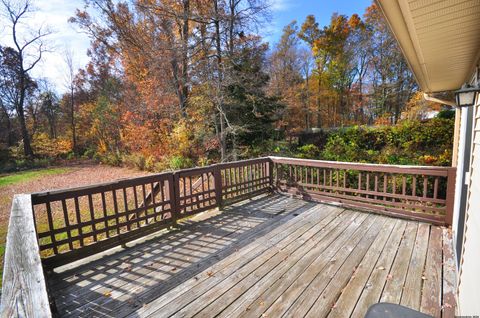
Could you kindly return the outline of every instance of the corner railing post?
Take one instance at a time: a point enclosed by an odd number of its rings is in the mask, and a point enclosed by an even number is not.
[[[223,204],[222,187],[221,166],[217,165],[214,165],[213,168],[214,183],[216,200],[218,207],[219,211],[223,209]]]
[[[456,171],[456,167],[448,168],[447,177],[446,202],[446,210],[445,221],[446,225],[452,225],[453,219],[453,211],[454,205],[455,191]]]

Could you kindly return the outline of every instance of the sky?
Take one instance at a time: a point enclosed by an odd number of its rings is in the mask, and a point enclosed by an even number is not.
[[[272,20],[268,28],[268,34],[264,35],[266,40],[273,44],[280,38],[284,26],[296,19],[299,26],[304,22],[307,16],[313,14],[320,26],[329,24],[331,16],[335,12],[349,16],[356,13],[362,16],[366,8],[371,5],[372,0],[271,0],[272,6]]]
[[[68,22],[69,18],[74,15],[75,9],[83,7],[83,0],[33,0],[34,5],[38,11],[29,15],[28,25],[23,26],[22,33],[30,27],[45,26],[54,32],[48,36],[48,43],[52,52],[46,54],[42,62],[33,70],[31,75],[35,78],[46,78],[55,88],[59,94],[65,91],[65,79],[66,67],[64,55],[65,50],[73,51],[73,57],[76,68],[81,68],[89,62],[86,54],[90,41],[86,34],[80,32],[78,27]],[[321,26],[328,24],[332,13],[337,12],[341,14],[349,15],[356,13],[363,15],[365,8],[371,4],[371,0],[271,0],[272,19],[261,32],[264,39],[274,45],[281,35],[283,27],[295,19],[300,26],[308,14],[313,14]],[[11,32],[5,25],[6,20],[0,16],[0,45],[11,45]]]

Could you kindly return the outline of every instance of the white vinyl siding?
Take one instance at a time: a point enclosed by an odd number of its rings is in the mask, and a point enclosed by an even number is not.
[[[476,106],[473,137],[473,145],[471,163],[471,173],[469,183],[469,192],[467,202],[467,210],[463,251],[462,260],[460,268],[459,286],[458,293],[460,314],[464,316],[467,315],[480,315],[480,304],[478,291],[480,286],[480,107]]]

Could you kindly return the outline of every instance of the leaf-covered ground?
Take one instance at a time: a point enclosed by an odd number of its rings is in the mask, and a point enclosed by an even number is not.
[[[119,179],[144,175],[147,173],[126,168],[122,168],[88,163],[81,164],[67,167],[45,169],[0,176],[0,258],[1,262],[0,267],[0,280],[3,269],[3,257],[5,249],[5,240],[7,231],[11,205],[13,195],[17,193],[29,193],[88,185],[91,184],[111,181]]]

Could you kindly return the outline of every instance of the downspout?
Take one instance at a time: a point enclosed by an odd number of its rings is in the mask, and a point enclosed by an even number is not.
[[[427,93],[424,93],[423,96],[425,100],[433,102],[439,103],[453,107],[455,107],[457,106],[455,102],[451,101],[449,101],[437,98],[432,96]]]
[[[459,229],[459,224],[463,224],[464,213],[461,213],[461,207],[465,205],[466,192],[465,185],[466,173],[468,169],[469,162],[465,162],[467,158],[465,155],[466,151],[470,152],[470,149],[467,144],[468,137],[471,133],[471,122],[469,122],[469,117],[470,115],[468,109],[461,109],[457,107],[455,102],[439,99],[424,92],[424,99],[428,101],[439,103],[453,107],[455,107],[455,119],[454,136],[452,154],[452,167],[457,167],[455,190],[455,194],[452,230],[454,234],[453,236],[455,249],[457,268],[459,264],[459,257],[461,253],[461,244],[463,236],[463,229]]]

